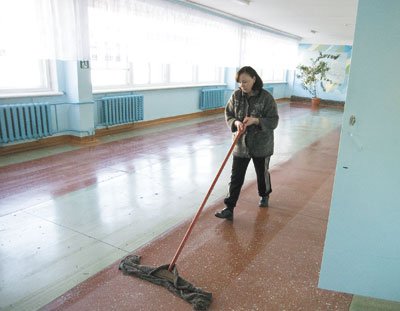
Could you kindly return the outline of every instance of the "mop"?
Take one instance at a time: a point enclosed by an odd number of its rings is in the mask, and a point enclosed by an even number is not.
[[[140,256],[134,255],[128,255],[120,263],[119,268],[125,275],[132,275],[151,282],[165,287],[170,291],[179,297],[192,304],[194,310],[207,310],[212,300],[212,294],[196,287],[181,277],[179,275],[175,264],[184,246],[208,199],[221,173],[243,131],[238,131],[236,136],[223,162],[204,199],[186,232],[170,264],[164,265],[157,267],[152,267],[140,265]]]

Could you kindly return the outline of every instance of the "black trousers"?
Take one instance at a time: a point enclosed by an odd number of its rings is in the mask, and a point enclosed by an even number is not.
[[[259,196],[268,196],[272,191],[269,171],[269,167],[270,157],[262,157],[242,158],[233,156],[233,160],[231,176],[231,180],[229,184],[229,192],[227,196],[224,200],[225,205],[230,209],[233,210],[239,198],[240,193],[242,186],[244,182],[245,176],[249,162],[252,160],[254,165],[257,177],[258,192]]]

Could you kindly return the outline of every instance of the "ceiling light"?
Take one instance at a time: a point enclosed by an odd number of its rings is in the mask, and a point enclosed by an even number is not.
[[[233,0],[236,2],[242,5],[250,5],[251,0]]]

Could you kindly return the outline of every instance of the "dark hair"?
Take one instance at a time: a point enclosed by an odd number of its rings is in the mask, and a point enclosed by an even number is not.
[[[247,74],[251,77],[253,78],[255,77],[256,79],[254,84],[252,88],[254,90],[261,90],[263,87],[263,82],[259,75],[257,73],[252,67],[248,66],[243,66],[236,74],[236,82],[240,83],[239,82],[239,77],[242,73],[246,73]]]

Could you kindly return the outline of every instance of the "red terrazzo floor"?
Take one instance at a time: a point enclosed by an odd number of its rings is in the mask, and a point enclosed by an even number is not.
[[[271,171],[273,190],[270,201],[270,207],[266,209],[258,208],[257,188],[255,183],[250,184],[243,190],[235,212],[234,222],[225,221],[214,217],[215,210],[223,208],[222,200],[208,207],[203,213],[177,263],[177,267],[181,276],[195,285],[213,293],[213,301],[209,310],[348,310],[353,296],[318,289],[317,286],[336,162],[339,130],[336,130],[294,155],[289,161],[274,167]],[[44,307],[43,310],[192,310],[190,305],[161,287],[133,277],[123,275],[118,269],[119,261],[74,288]],[[167,264],[171,260],[190,221],[188,220],[134,252],[142,257],[142,264],[152,266]]]

